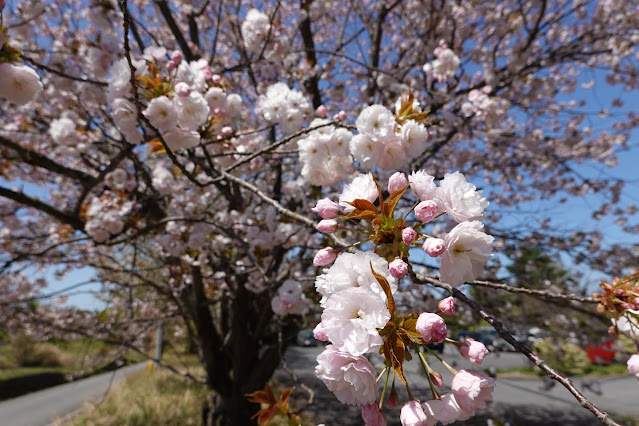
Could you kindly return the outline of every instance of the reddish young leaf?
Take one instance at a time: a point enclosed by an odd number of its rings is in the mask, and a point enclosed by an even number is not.
[[[354,207],[358,210],[363,211],[370,210],[375,212],[379,212],[374,204],[367,200],[361,199],[356,199],[356,200],[347,203]]]
[[[371,271],[379,283],[387,297],[387,304],[391,317],[395,316],[396,310],[394,299],[391,290],[390,285],[385,277],[375,272],[372,265],[372,262],[370,262]]]

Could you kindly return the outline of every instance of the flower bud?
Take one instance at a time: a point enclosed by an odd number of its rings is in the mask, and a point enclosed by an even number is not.
[[[321,118],[325,118],[327,113],[327,109],[324,105],[320,105],[317,109],[316,111],[316,115]]]
[[[447,338],[447,328],[445,322],[439,315],[432,313],[422,313],[418,318],[416,324],[416,331],[422,335],[424,341],[441,343]]]
[[[222,79],[220,75],[218,74],[214,74],[211,79],[212,84],[217,85],[218,85],[221,83]]]
[[[412,243],[416,240],[417,236],[417,232],[411,227],[407,227],[402,230],[402,239],[404,243],[408,245]]]
[[[336,258],[338,253],[334,249],[330,247],[326,247],[326,248],[319,250],[316,254],[313,262],[315,266],[325,266],[331,264]]]
[[[454,298],[451,296],[444,299],[439,302],[438,308],[443,314],[447,315],[451,315],[454,313],[455,305]]]
[[[346,112],[342,110],[337,114],[338,119],[342,121],[345,120],[346,116]]]
[[[391,194],[396,191],[405,187],[408,183],[407,179],[405,174],[401,172],[396,172],[389,178],[388,185],[388,192]]]
[[[483,343],[474,340],[469,338],[464,341],[464,345],[459,348],[460,354],[474,364],[481,364],[484,358],[489,352]]]
[[[416,206],[414,210],[415,216],[417,219],[424,223],[430,222],[437,214],[438,210],[438,206],[436,201],[432,200],[423,201]]]
[[[312,210],[320,215],[324,219],[333,219],[338,215],[339,211],[339,204],[333,201],[328,198],[321,199],[323,200],[318,200],[316,206]]]
[[[443,239],[437,238],[429,238],[424,242],[423,247],[424,251],[431,257],[438,257],[442,255],[446,249],[445,243]]]
[[[443,389],[444,385],[443,379],[441,375],[437,372],[432,370],[428,372],[434,385],[441,389]]]
[[[175,69],[176,67],[177,69],[177,64],[173,61],[169,61],[167,64],[167,69],[170,71]]]
[[[628,371],[632,374],[638,379],[639,379],[639,354],[633,354],[627,362]]]
[[[176,50],[177,51],[173,51],[171,55],[171,60],[175,65],[179,65],[181,62],[183,58],[182,54],[181,52]]]
[[[403,278],[407,273],[408,269],[406,263],[400,259],[394,259],[389,265],[389,269],[390,273],[394,278],[399,279]]]
[[[391,390],[387,399],[387,404],[389,408],[393,408],[398,406],[399,404],[399,396],[397,392],[395,387],[395,383],[393,382],[391,386]]]
[[[324,233],[333,233],[337,229],[338,225],[337,221],[333,219],[323,219],[316,225],[316,229],[321,232]]]
[[[233,128],[229,126],[224,126],[221,130],[221,134],[224,136],[231,136],[233,133]]]
[[[183,82],[180,82],[175,85],[174,92],[180,97],[189,97],[190,93],[191,93],[191,89],[187,83]]]

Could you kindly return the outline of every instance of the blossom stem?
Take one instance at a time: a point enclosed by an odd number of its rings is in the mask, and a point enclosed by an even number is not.
[[[389,378],[391,369],[389,367],[385,367],[378,378],[377,381],[382,377],[380,376],[386,372],[386,377],[383,388],[379,403],[379,409],[381,410],[383,407],[383,403],[385,395],[387,388]]]
[[[430,373],[432,370],[428,364],[423,354],[419,349],[417,346],[416,350],[417,352],[423,368],[428,380],[431,391],[433,395],[434,399],[440,399],[440,396],[436,390],[432,381],[431,375]]]
[[[447,363],[443,359],[430,349],[431,348],[426,347],[428,351],[438,359],[451,373],[451,374],[455,375],[459,372],[457,370],[452,367]]]
[[[414,209],[421,201],[422,200],[418,201],[406,212],[406,213],[403,218],[405,220],[410,213],[410,212],[414,210]]]

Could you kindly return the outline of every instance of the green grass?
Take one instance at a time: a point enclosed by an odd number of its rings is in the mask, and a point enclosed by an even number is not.
[[[114,387],[106,398],[96,405],[88,404],[78,415],[71,419],[59,420],[55,425],[89,426],[98,425],[125,425],[132,426],[163,425],[200,425],[202,404],[206,399],[208,391],[205,385],[193,381],[162,368],[155,368],[150,375],[147,369],[131,377],[124,382]],[[196,358],[192,355],[182,356],[189,367],[191,374],[202,376],[203,372]]]

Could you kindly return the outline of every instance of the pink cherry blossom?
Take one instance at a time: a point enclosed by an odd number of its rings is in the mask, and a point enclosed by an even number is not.
[[[388,185],[388,189],[389,195],[396,191],[405,187],[408,183],[407,179],[405,174],[401,172],[396,172],[389,178]]]
[[[399,259],[394,259],[389,265],[389,270],[391,275],[395,278],[400,279],[406,276],[408,269],[407,264],[403,260]]]
[[[447,328],[444,320],[439,315],[432,313],[426,313],[419,314],[416,324],[416,331],[422,335],[424,341],[441,343],[447,338]]]
[[[333,345],[328,345],[325,349],[317,358],[318,364],[315,369],[315,375],[326,384],[327,388],[344,404],[357,405],[365,405],[374,403],[377,398],[378,390],[374,368],[364,356],[355,356],[347,352],[340,351]]]
[[[412,244],[416,239],[417,237],[417,232],[411,227],[407,227],[402,230],[402,239],[405,244],[408,245]]]
[[[427,426],[434,423],[429,422],[425,413],[419,401],[415,400],[410,400],[403,405],[400,414],[400,419],[402,426]]]
[[[321,232],[324,233],[333,233],[338,228],[338,224],[336,220],[332,219],[323,219],[316,225],[316,229]]]
[[[483,343],[474,340],[474,339],[469,338],[464,341],[464,345],[459,348],[460,354],[474,364],[481,364],[484,358],[489,352]]]
[[[328,198],[323,198],[325,199],[318,200],[315,207],[312,210],[320,215],[323,219],[332,219],[336,217],[339,213],[339,204],[333,201]]]
[[[450,296],[446,298],[441,300],[438,305],[438,309],[444,314],[447,315],[451,315],[454,313],[455,309],[455,304],[454,297]]]
[[[427,238],[423,244],[423,248],[426,253],[431,257],[440,257],[446,250],[446,246],[445,241],[439,238]]]
[[[437,214],[438,210],[438,206],[436,201],[432,200],[427,200],[421,202],[415,207],[414,212],[416,218],[424,223],[430,222]]]
[[[313,261],[314,265],[319,266],[325,266],[331,264],[337,257],[337,253],[332,247],[328,247],[318,251],[315,256]]]
[[[442,255],[440,273],[442,281],[454,286],[459,286],[465,282],[474,280],[482,271],[486,263],[491,256],[493,237],[488,235],[483,232],[484,225],[478,221],[471,222],[463,222],[459,224],[449,233],[444,238],[446,249]]]
[[[460,370],[454,377],[451,386],[453,392],[460,407],[466,411],[473,412],[481,408],[485,408],[486,402],[492,398],[492,394],[495,384],[495,380],[476,372],[467,370]]]
[[[385,418],[379,409],[379,406],[376,401],[375,403],[362,405],[361,407],[362,413],[362,418],[366,426],[386,426],[387,424]]]

